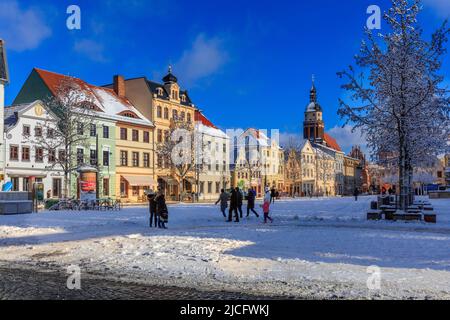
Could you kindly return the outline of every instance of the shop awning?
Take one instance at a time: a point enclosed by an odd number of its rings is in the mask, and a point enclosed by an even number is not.
[[[163,180],[169,185],[178,185],[178,182],[173,178],[169,176],[158,176],[158,179],[162,179]]]
[[[43,178],[47,177],[47,174],[42,172],[42,171],[21,170],[8,170],[7,168],[6,173],[7,175],[11,177],[26,177]],[[60,177],[58,176],[57,176],[55,177]]]
[[[126,175],[122,175],[122,178],[126,180],[131,186],[151,186],[156,185],[156,184],[152,177],[148,176],[142,176]]]

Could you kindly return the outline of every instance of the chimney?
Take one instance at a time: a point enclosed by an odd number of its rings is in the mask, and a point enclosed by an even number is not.
[[[125,97],[126,94],[125,83],[124,77],[120,75],[115,75],[113,79],[113,87],[114,91],[118,96],[122,98]]]

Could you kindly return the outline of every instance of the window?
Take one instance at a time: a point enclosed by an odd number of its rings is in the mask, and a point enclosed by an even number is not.
[[[96,135],[96,125],[94,124],[90,124],[90,135],[91,137],[95,137]]]
[[[172,118],[175,120],[179,119],[178,118],[178,111],[174,109],[172,112]]]
[[[36,128],[35,126],[35,136],[37,137],[41,137],[42,135],[42,127],[37,126]]]
[[[61,179],[59,178],[54,178],[52,182],[52,193],[53,197],[58,198],[62,197],[61,196],[61,188],[62,184],[61,183]]]
[[[30,159],[30,148],[25,146],[23,146],[22,149],[22,161],[29,161]]]
[[[168,141],[169,140],[170,132],[169,130],[165,130],[164,133],[164,141]]]
[[[219,171],[220,170],[219,165],[219,161],[216,161],[216,171]]]
[[[223,146],[223,152],[226,153],[226,143],[224,143]]]
[[[18,160],[18,155],[19,151],[18,150],[18,146],[10,146],[10,160]]]
[[[163,89],[161,88],[157,88],[157,91],[158,95],[162,96],[163,94]]]
[[[159,168],[163,168],[163,156],[159,154],[157,156],[157,165]]]
[[[97,161],[97,151],[95,149],[91,149],[90,152],[90,164],[94,166],[98,164]]]
[[[110,153],[109,150],[104,150],[103,153],[103,166],[109,166],[109,157]]]
[[[163,130],[159,129],[157,131],[157,142],[160,143],[162,142],[162,131]]]
[[[186,102],[186,97],[183,93],[181,96],[181,100],[182,102]]]
[[[79,122],[77,124],[77,134],[80,135],[84,135],[84,124]]]
[[[49,138],[53,138],[54,136],[54,129],[50,128],[47,130],[47,137]]]
[[[19,178],[17,177],[12,177],[11,180],[12,185],[13,185],[12,187],[12,191],[19,191]]]
[[[189,113],[187,113],[187,122],[191,122],[191,114]]]
[[[109,196],[109,180],[108,178],[104,178],[103,181],[103,196]]]
[[[208,183],[208,192],[209,194],[212,193],[212,183],[210,180]]]
[[[136,141],[135,142],[139,141],[139,131],[134,129],[132,131],[132,141]]]
[[[120,162],[121,166],[128,166],[128,152],[126,151],[120,151]]]
[[[28,125],[23,125],[23,135],[26,136],[30,136],[30,126]]]
[[[137,186],[132,186],[132,195],[134,196],[138,196],[139,194],[139,187]]]
[[[164,119],[169,119],[169,110],[166,106],[164,109]]]
[[[127,140],[127,128],[120,128],[120,139],[123,140]]]
[[[139,167],[139,152],[132,152],[132,163],[133,167]]]
[[[108,139],[109,139],[109,127],[105,125],[103,125],[103,138]]]
[[[43,162],[43,148],[36,148],[35,151],[35,161],[38,162]]]
[[[150,166],[150,154],[148,153],[143,153],[143,165],[145,168],[149,168]]]
[[[78,165],[82,165],[84,162],[84,149],[82,148],[77,148],[77,163]]]
[[[64,160],[65,162],[66,157],[65,150],[59,150],[58,153],[58,159],[63,162]]]
[[[185,113],[183,110],[180,114],[180,118],[183,122],[185,119]]]
[[[157,118],[161,118],[162,116],[162,108],[163,107],[159,106],[157,108]]]
[[[148,131],[144,131],[143,134],[143,141],[144,143],[148,143],[150,142],[150,138],[149,133]]]
[[[30,179],[28,177],[24,177],[23,180],[22,189],[24,192],[28,192],[30,188]]]

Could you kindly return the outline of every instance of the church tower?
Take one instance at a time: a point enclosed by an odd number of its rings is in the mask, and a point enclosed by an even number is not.
[[[312,81],[312,86],[310,90],[310,102],[306,108],[304,120],[303,125],[304,130],[303,131],[304,138],[312,142],[319,143],[324,143],[324,128],[323,115],[321,106],[317,103],[317,91],[315,87],[314,80],[314,75]]]

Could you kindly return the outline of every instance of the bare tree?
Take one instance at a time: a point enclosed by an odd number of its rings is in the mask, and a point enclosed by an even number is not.
[[[92,125],[96,125],[94,114],[95,105],[93,97],[86,94],[78,84],[68,78],[64,78],[58,85],[54,96],[51,97],[45,101],[46,106],[54,116],[38,122],[37,129],[41,132],[29,138],[43,153],[49,160],[49,168],[59,168],[63,171],[64,175],[63,197],[68,197],[70,194],[70,175],[78,168],[80,163],[85,163],[85,156],[79,160],[80,155],[77,155],[76,148],[81,147],[85,148],[89,146],[89,137],[84,132]]]
[[[392,6],[384,16],[389,31],[375,36],[370,30],[366,30],[367,41],[363,41],[360,52],[356,59],[356,68],[351,66],[346,70],[337,74],[349,81],[342,87],[351,92],[352,104],[340,99],[339,115],[354,124],[354,128],[361,128],[366,135],[369,147],[376,161],[379,155],[388,153],[392,157],[384,158],[397,167],[400,193],[400,209],[405,210],[412,200],[412,189],[413,167],[421,164],[422,160],[450,150],[446,140],[450,132],[450,102],[447,89],[442,88],[443,76],[440,72],[449,30],[446,23],[434,33],[429,41],[422,40],[422,30],[416,20],[421,9],[421,0],[392,0]]]
[[[184,187],[183,180],[190,174],[195,174],[196,168],[197,152],[204,149],[197,146],[199,142],[194,131],[193,124],[182,120],[174,119],[171,126],[169,133],[161,142],[156,145],[156,152],[158,157],[164,164],[168,168],[178,177],[179,183],[179,201],[182,201],[184,194]],[[161,162],[158,166],[162,166]]]

